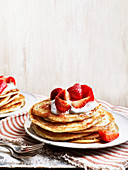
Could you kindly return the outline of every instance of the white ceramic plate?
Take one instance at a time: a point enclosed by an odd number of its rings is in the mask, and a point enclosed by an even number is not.
[[[128,135],[127,131],[128,127],[128,118],[125,117],[119,114],[120,113],[111,112],[115,118],[115,122],[116,122],[119,129],[119,137],[113,141],[108,143],[98,143],[82,144],[66,142],[58,142],[45,139],[38,136],[36,134],[32,129],[31,126],[31,122],[29,118],[26,119],[24,126],[25,130],[27,133],[29,135],[37,140],[41,142],[43,142],[47,144],[63,147],[71,148],[92,149],[104,148],[109,147],[115,146],[123,143],[127,141],[128,141]]]
[[[4,118],[5,117],[15,115],[13,114],[24,112],[29,111],[30,107],[35,103],[37,102],[37,97],[34,95],[28,92],[24,92],[22,91],[19,93],[25,96],[25,105],[21,108],[13,112],[6,113],[4,114],[0,114],[0,118]]]

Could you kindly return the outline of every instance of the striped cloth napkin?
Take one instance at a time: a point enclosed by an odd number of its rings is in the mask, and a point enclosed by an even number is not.
[[[126,169],[128,166],[128,142],[127,142],[120,145],[109,148],[97,149],[75,149],[69,148],[57,147],[50,145],[45,144],[42,149],[39,150],[39,155],[36,156],[31,158],[30,159],[27,163],[28,164],[33,164],[34,161],[34,167],[38,167],[42,165],[43,163],[42,157],[44,153],[48,155],[48,157],[59,159],[63,160],[77,167],[81,167],[85,169],[93,169],[97,170],[102,169],[118,170],[116,169],[122,170]],[[20,144],[27,144],[30,139],[30,144],[32,144],[33,140],[26,133],[24,129],[24,123],[27,117],[28,117],[28,112],[23,112],[25,113],[19,113],[19,114],[8,117],[0,121],[0,139],[3,140],[7,140],[10,142]],[[128,108],[123,107],[119,106],[113,106],[110,104],[101,100],[97,100],[102,104],[102,106],[108,110],[115,112],[117,112],[128,117]],[[44,100],[44,96],[37,95],[38,99],[38,101]]]

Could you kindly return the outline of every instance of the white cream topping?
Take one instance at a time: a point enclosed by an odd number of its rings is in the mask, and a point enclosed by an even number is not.
[[[71,108],[72,109],[67,110],[69,111],[64,112],[65,114],[74,113],[81,113],[90,111],[97,107],[99,104],[99,103],[94,100],[95,101],[92,101],[88,102],[85,106],[81,108],[77,108],[77,109],[72,106],[71,103],[73,101],[68,100],[67,103],[70,104]],[[57,109],[55,104],[55,100],[52,100],[51,103],[51,111],[53,114],[57,114],[56,115],[60,113]]]
[[[2,94],[6,92],[7,91],[9,91],[17,88],[15,84],[14,86],[14,83],[7,83],[7,86],[2,93]]]

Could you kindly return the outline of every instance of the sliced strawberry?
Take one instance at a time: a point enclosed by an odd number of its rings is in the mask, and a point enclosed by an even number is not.
[[[2,75],[1,77],[0,75],[0,79],[4,79],[4,75]]]
[[[74,84],[71,88],[70,86],[67,90],[70,94],[71,98],[71,100],[78,100],[82,99],[82,92],[81,85],[78,83]]]
[[[94,96],[92,88],[86,85],[81,85],[82,90],[82,94],[83,98],[85,98],[89,96],[90,96],[89,101],[94,101]]]
[[[61,91],[60,92],[57,96],[62,99],[65,100],[70,100],[70,96],[68,91],[65,89]]]
[[[69,110],[70,108],[71,110],[71,106],[64,100],[63,100],[57,96],[55,98],[55,103],[57,110],[61,112],[65,112]]]
[[[11,77],[7,77],[6,80],[7,83],[14,83],[12,84],[16,85],[16,82],[14,78],[10,76]]]
[[[2,93],[7,86],[6,80],[5,82],[3,79],[0,79],[0,95]]]
[[[77,108],[81,108],[85,106],[85,105],[89,100],[90,97],[88,96],[87,98],[79,99],[81,100],[74,101],[71,103],[74,108],[75,106],[76,110]]]
[[[119,133],[115,132],[114,132],[103,130],[104,131],[100,131],[99,134],[101,140],[106,142],[110,142],[114,140],[119,137]]]
[[[56,88],[53,90],[52,91],[50,95],[50,99],[52,100],[56,98],[55,97],[62,91],[62,88]]]

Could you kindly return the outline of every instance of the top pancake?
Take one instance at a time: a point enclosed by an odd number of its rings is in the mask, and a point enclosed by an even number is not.
[[[67,114],[60,114],[56,115],[51,112],[51,108],[50,103],[52,102],[48,99],[46,100],[45,100],[35,104],[32,109],[33,115],[39,116],[46,120],[53,122],[61,122],[63,123],[77,121],[83,121],[83,120],[93,116],[97,113],[96,111],[98,110],[100,106],[96,107],[93,111],[90,111],[86,113],[82,113],[76,114],[78,113],[74,114],[75,113]]]

